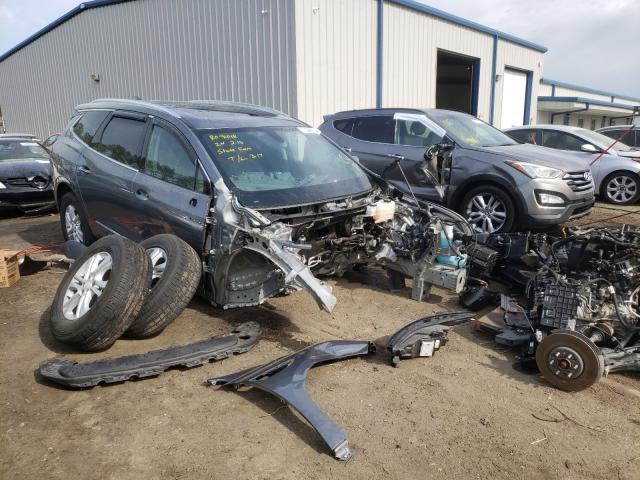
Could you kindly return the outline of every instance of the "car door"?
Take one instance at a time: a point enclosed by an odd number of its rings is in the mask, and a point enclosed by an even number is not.
[[[133,180],[140,166],[142,147],[146,131],[146,116],[138,113],[116,111],[111,114],[91,141],[90,146],[84,149],[78,162],[77,173],[77,182],[88,216],[92,229],[99,234],[114,232],[130,238],[135,238],[133,231],[133,220],[131,206],[134,200],[132,188]]]
[[[135,199],[131,207],[134,211],[135,222],[134,233],[140,239],[163,233],[174,234],[186,241],[198,252],[202,252],[205,221],[209,206],[211,186],[192,147],[177,129],[160,119],[152,120],[143,152],[144,164],[140,171],[135,177],[133,189]]]

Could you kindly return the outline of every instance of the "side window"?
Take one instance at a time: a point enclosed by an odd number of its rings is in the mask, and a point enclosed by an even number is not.
[[[353,126],[352,136],[359,139],[371,142],[393,144],[394,142],[394,121],[393,116],[376,116],[355,118]]]
[[[617,129],[614,129],[610,130],[606,130],[602,132],[600,132],[608,137],[615,139],[619,137],[622,132],[622,130]]]
[[[535,130],[518,130],[516,131],[510,131],[506,133],[515,140],[521,143],[526,143],[540,145],[540,132]]]
[[[352,131],[354,122],[354,119],[342,119],[333,121],[333,127],[337,130],[347,135],[352,135]]]
[[[150,137],[145,162],[145,172],[149,175],[178,186],[199,192],[205,192],[206,181],[203,173],[186,148],[177,136],[162,126],[154,125]]]
[[[121,163],[136,168],[140,168],[140,160],[139,151],[145,133],[146,125],[144,121],[121,117],[113,116],[105,128],[99,142],[95,144],[94,148],[105,155]]]
[[[428,147],[441,141],[442,137],[427,127],[423,122],[399,119],[396,122],[395,143],[401,145],[423,147]]]
[[[98,129],[108,114],[110,112],[104,111],[86,111],[75,124],[73,128],[76,135],[86,144],[93,146],[93,139]]]
[[[581,146],[587,142],[567,133],[553,130],[545,130],[543,136],[543,145],[550,148],[566,150],[579,151]]]

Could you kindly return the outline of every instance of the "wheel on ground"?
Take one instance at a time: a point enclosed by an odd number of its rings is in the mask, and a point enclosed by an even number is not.
[[[606,177],[602,184],[601,190],[606,202],[621,205],[626,205],[636,203],[640,198],[640,178],[636,173],[625,171],[615,172]]]
[[[486,233],[507,232],[513,227],[515,220],[515,207],[513,202],[509,196],[500,188],[488,185],[474,188],[467,193],[462,200],[461,205],[460,212],[469,222],[476,232]]]
[[[580,391],[594,384],[601,378],[604,371],[604,358],[598,347],[585,336],[577,332],[566,330],[551,333],[543,339],[536,351],[536,362],[539,369],[546,380],[557,388],[567,391]]]
[[[133,338],[146,338],[158,334],[179,316],[186,307],[193,297],[200,281],[202,267],[200,258],[193,248],[175,235],[161,234],[142,241],[141,246],[146,249],[152,265],[151,290],[147,296],[140,312],[127,332],[127,336]]]
[[[61,197],[59,211],[63,236],[66,241],[70,240],[77,241],[85,245],[90,245],[95,239],[91,231],[85,218],[82,216],[77,199],[73,193],[69,192]]]
[[[59,286],[51,308],[51,330],[54,337],[59,340],[79,347],[87,351],[102,350],[111,346],[129,327],[141,309],[150,286],[151,274],[151,264],[148,256],[142,247],[126,238],[110,234],[93,243],[72,265]]]

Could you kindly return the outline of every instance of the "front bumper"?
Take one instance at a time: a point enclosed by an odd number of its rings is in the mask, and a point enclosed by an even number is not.
[[[24,210],[33,210],[47,208],[54,208],[55,202],[52,188],[48,188],[43,190],[35,188],[8,188],[0,190],[0,210],[13,210],[17,209]]]
[[[580,192],[576,192],[562,179],[545,180],[535,179],[519,187],[526,207],[526,212],[524,212],[520,221],[521,226],[529,226],[559,224],[588,215],[591,211],[595,202],[594,192],[593,188]],[[539,193],[547,193],[562,197],[566,201],[560,206],[553,206],[541,204],[539,200]]]

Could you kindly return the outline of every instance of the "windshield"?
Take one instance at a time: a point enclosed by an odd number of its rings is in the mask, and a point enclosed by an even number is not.
[[[31,159],[36,158],[49,160],[49,155],[45,149],[35,142],[23,139],[19,140],[6,140],[0,139],[0,161],[20,159]]]
[[[509,145],[513,145],[517,143],[511,138],[499,130],[472,116],[467,114],[440,110],[433,110],[428,112],[428,116],[440,126],[447,131],[447,134],[456,142],[469,147],[489,147]]]
[[[585,129],[580,129],[578,133],[582,137],[591,143],[603,149],[606,149],[616,140],[597,132]],[[623,151],[632,151],[632,148],[628,146],[621,142],[619,142],[611,147],[612,150]],[[630,133],[633,135],[633,132]]]
[[[238,196],[241,202],[248,206],[271,207],[314,202],[361,193],[370,189],[371,185],[367,176],[359,166],[315,129],[306,127],[261,127],[257,128],[228,129],[203,131],[201,135],[203,142],[228,185]]]

